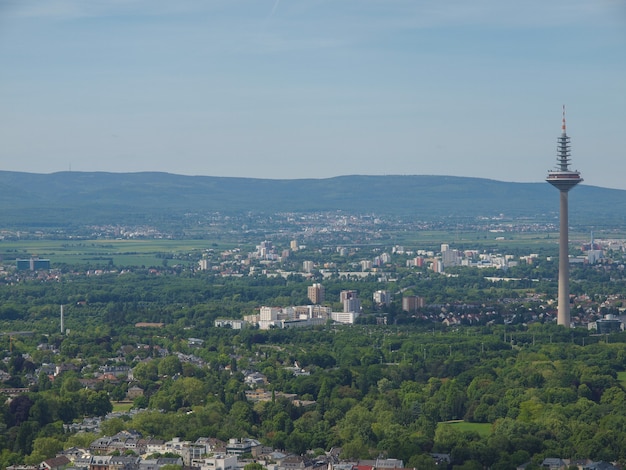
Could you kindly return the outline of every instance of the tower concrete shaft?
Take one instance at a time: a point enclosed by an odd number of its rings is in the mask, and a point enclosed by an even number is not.
[[[568,228],[568,191],[560,190],[560,214],[559,257],[558,292],[558,301],[557,324],[562,325],[569,328],[571,324],[570,312],[569,273],[569,256],[568,247],[569,243]]]

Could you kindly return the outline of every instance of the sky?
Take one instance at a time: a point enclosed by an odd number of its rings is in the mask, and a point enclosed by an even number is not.
[[[566,105],[567,131],[572,141],[572,169],[580,170],[587,185],[626,189],[626,152],[623,138],[626,121],[626,0],[49,0],[0,0],[0,170],[47,173],[70,170],[120,172],[160,171],[178,174],[282,179],[325,178],[344,175],[444,175],[481,177],[503,181],[541,182],[556,164],[556,141],[561,131],[562,105]]]

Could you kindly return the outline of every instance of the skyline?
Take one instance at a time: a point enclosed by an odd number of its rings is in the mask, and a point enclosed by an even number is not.
[[[620,129],[626,121],[626,61],[620,60],[626,47],[626,2],[618,1],[499,2],[488,0],[473,2],[399,1],[212,1],[207,2],[37,0],[4,2],[0,7],[0,129],[2,170],[47,173],[69,170],[122,172],[161,171],[178,174],[286,179],[323,178],[346,175],[424,174],[481,177],[503,181],[540,182],[555,165],[562,104],[567,106],[568,135],[572,138],[572,168],[585,174],[585,184],[626,190]]]

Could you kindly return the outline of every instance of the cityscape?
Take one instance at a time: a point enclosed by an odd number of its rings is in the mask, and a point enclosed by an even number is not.
[[[598,408],[596,413],[615,413],[626,400],[626,332],[625,266],[626,238],[609,228],[570,236],[568,192],[582,180],[579,172],[570,170],[570,146],[563,109],[562,133],[558,139],[557,166],[545,179],[560,192],[559,224],[550,215],[535,218],[503,216],[421,220],[392,214],[352,214],[341,211],[189,215],[186,227],[202,227],[201,237],[155,225],[88,224],[74,229],[4,229],[0,236],[0,319],[5,350],[0,369],[1,392],[6,398],[2,455],[3,468],[14,470],[171,470],[178,468],[205,470],[352,470],[470,468],[494,468],[617,469],[626,458],[619,445],[577,445],[575,432],[565,439],[551,433],[538,442],[532,432],[554,433],[552,422],[532,408],[560,406],[545,417],[582,406]],[[603,369],[575,359],[589,354]],[[510,403],[509,387],[526,397]],[[520,426],[515,432],[501,431],[514,423]],[[586,423],[596,434],[602,424]]]
[[[626,189],[623,133],[626,105],[626,17],[623,2],[549,1],[309,1],[29,0],[0,3],[0,325],[0,470],[626,470]]]

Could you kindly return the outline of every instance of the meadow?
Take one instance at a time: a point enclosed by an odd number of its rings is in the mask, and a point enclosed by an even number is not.
[[[242,247],[241,240],[234,236],[230,237],[222,233],[213,238],[183,239],[92,239],[60,240],[46,239],[0,240],[0,262],[10,263],[19,258],[37,257],[50,260],[53,266],[88,266],[98,268],[110,266],[123,267],[143,267],[183,264],[197,260],[202,252],[206,250],[222,251],[240,247],[244,252],[253,251],[255,243],[261,242],[264,235]],[[467,231],[456,231],[452,230],[424,230],[388,232],[386,239],[377,243],[381,246],[401,245],[410,250],[422,249],[438,251],[442,243],[447,243],[453,248],[461,250],[475,249],[480,250],[521,254],[538,253],[544,255],[557,254],[558,246],[558,233],[548,232],[492,232],[488,230]],[[590,233],[571,231],[570,236],[571,253],[576,254],[575,248],[588,241],[592,237]],[[626,238],[624,233],[605,233],[598,231],[595,238]],[[287,246],[288,240],[275,242]]]
[[[440,422],[437,426],[450,426],[461,432],[475,432],[482,438],[488,437],[491,434],[493,425],[490,423],[475,423],[458,420],[459,421]]]
[[[6,241],[0,242],[0,259],[7,263],[19,258],[37,257],[50,260],[53,266],[68,265],[88,265],[96,267],[102,267],[112,265],[120,267],[129,266],[161,266],[165,264],[180,264],[185,263],[190,254],[197,254],[207,249],[222,250],[234,247],[223,243],[216,243],[209,240],[175,240],[155,239],[121,240],[103,239],[74,241],[62,240],[40,240]]]

